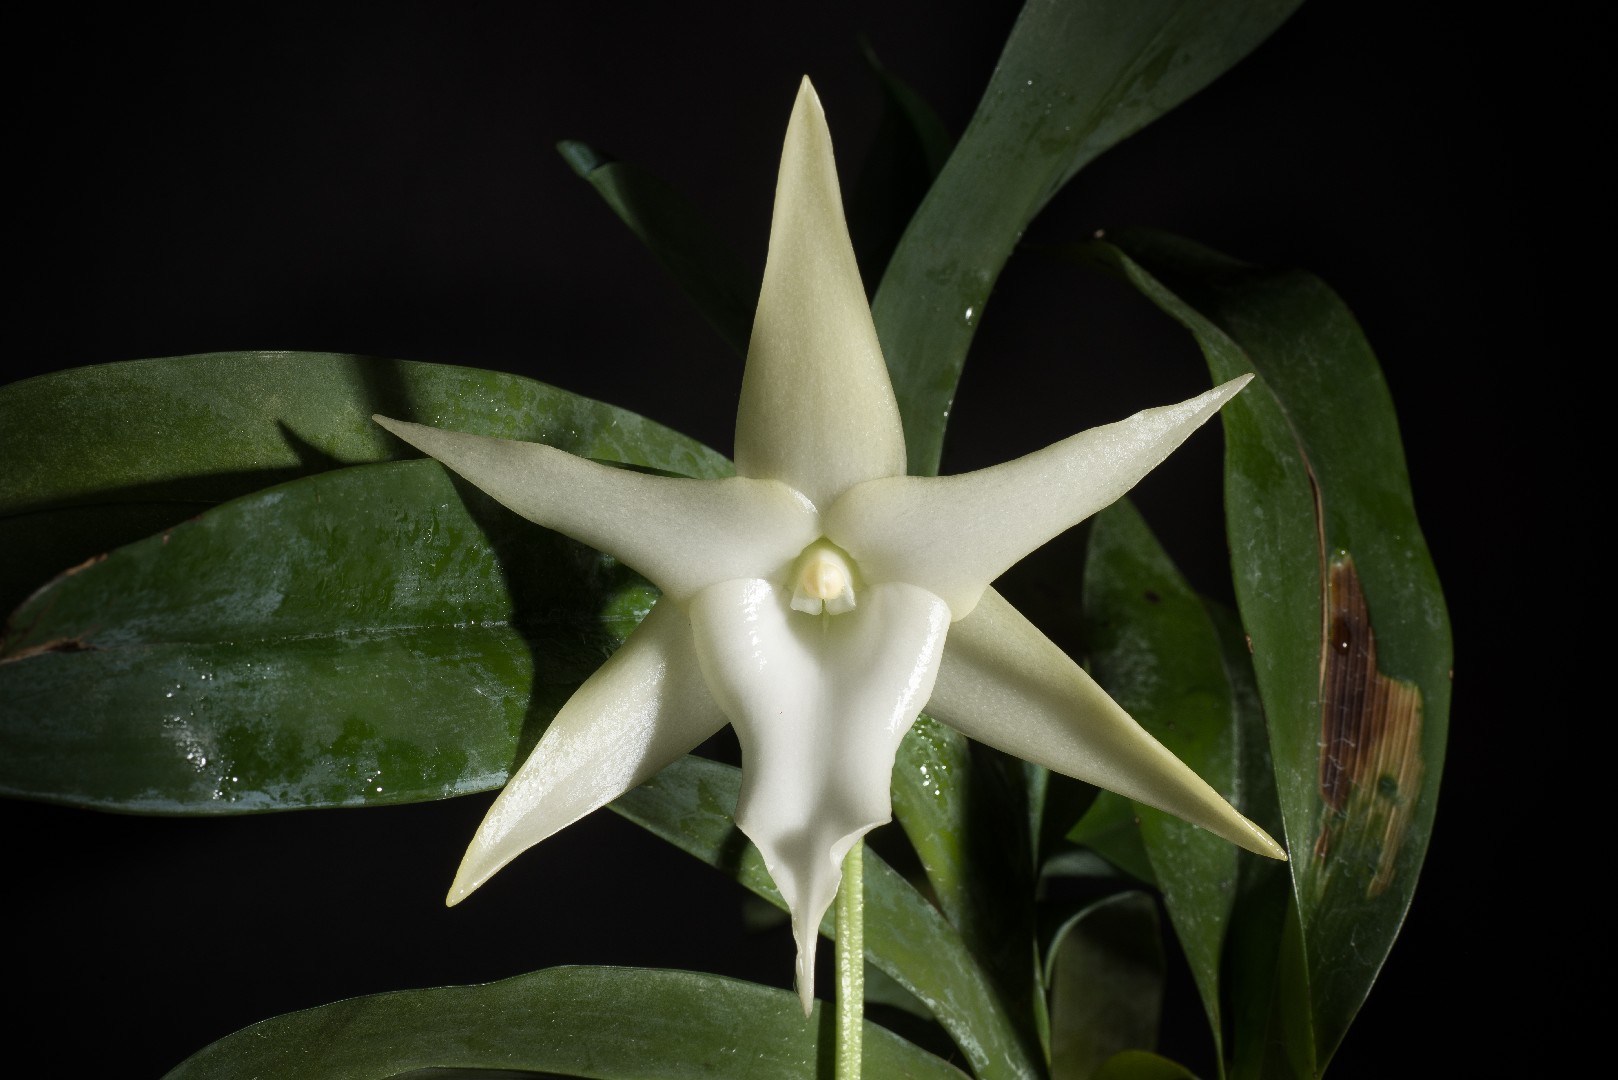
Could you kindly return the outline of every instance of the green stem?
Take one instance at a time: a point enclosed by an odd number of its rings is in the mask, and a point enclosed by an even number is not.
[[[841,886],[836,899],[836,978],[837,982],[836,1017],[837,1054],[835,1072],[835,1080],[860,1080],[861,1070],[864,987],[864,963],[863,924],[864,906],[863,861],[864,844],[862,839],[856,842],[843,861]]]

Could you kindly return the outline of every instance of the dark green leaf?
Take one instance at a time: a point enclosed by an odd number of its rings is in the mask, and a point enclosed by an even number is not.
[[[1150,1052],[1138,1050],[1126,1050],[1107,1060],[1095,1074],[1094,1080],[1197,1080],[1194,1074],[1180,1064]]]
[[[1268,1076],[1313,1075],[1313,1039],[1286,1037],[1294,1029],[1281,1010],[1296,1007],[1307,1017],[1308,986],[1300,964],[1280,964],[1285,934],[1296,937],[1296,914],[1286,865],[1244,851],[1238,853],[1237,893],[1227,934],[1222,977],[1225,985],[1226,1080],[1262,1080]],[[1238,741],[1236,790],[1242,811],[1273,835],[1283,834],[1263,712],[1244,633],[1235,612],[1205,600],[1207,612],[1218,634],[1237,721]],[[1266,1062],[1269,1055],[1291,1053],[1293,1058]]]
[[[577,967],[549,969],[489,984],[398,992],[355,998],[261,1022],[209,1046],[169,1073],[168,1080],[256,1080],[271,1076],[318,1080],[385,1080],[415,1070],[435,1068],[521,1070],[605,1080],[679,1080],[714,1077],[771,1077],[823,1080],[835,1051],[831,1011],[819,1008],[805,1020],[795,994],[706,974],[639,969]],[[963,1080],[958,1070],[868,1021],[864,1031],[864,1056],[871,1076]]]
[[[1096,0],[1028,0],[975,115],[890,260],[873,303],[876,324],[903,413],[911,472],[936,473],[946,419],[967,350],[1000,270],[1029,222],[1048,199],[1087,162],[1191,96],[1248,53],[1290,14],[1300,0],[1141,0],[1125,4]]]
[[[973,747],[963,735],[923,714],[903,741],[895,762],[892,787],[894,813],[921,862],[939,906],[974,955],[983,960],[1004,992],[1011,994],[1012,1014],[1018,1018],[1031,1016],[1034,976],[1030,943],[1033,936],[1032,909],[1027,900],[1033,889],[1032,853],[1028,841],[1028,814],[1021,765],[985,747]]]
[[[1051,1073],[1053,1080],[1090,1080],[1106,1060],[1121,1051],[1155,1047],[1162,1000],[1164,962],[1156,906],[1151,897],[1142,892],[1126,892],[1105,898],[1081,910],[1057,932],[1047,966],[1050,999]]]
[[[1119,501],[1092,519],[1085,573],[1085,607],[1092,673],[1103,688],[1149,732],[1228,800],[1236,797],[1239,733],[1218,633],[1203,606],[1128,499]],[[1171,920],[1194,977],[1221,1057],[1220,969],[1223,946],[1237,884],[1238,848],[1221,838],[1159,810],[1136,804],[1140,835]]]
[[[968,921],[973,905],[970,890],[969,860],[970,821],[966,807],[972,769],[968,740],[950,727],[922,714],[902,743],[896,759],[892,796],[895,815],[919,857],[940,909],[958,928]]]
[[[1101,856],[1118,869],[1144,883],[1156,885],[1155,875],[1141,835],[1139,814],[1135,803],[1112,792],[1100,791],[1086,812],[1067,833],[1067,839],[1082,845]]]
[[[633,628],[657,594],[613,561],[518,518],[428,460],[364,466],[321,474],[234,501],[58,580],[18,611],[0,657],[0,791],[127,812],[212,813],[414,801],[497,787],[561,704]]]
[[[982,1079],[1037,1076],[1036,1055],[1018,1031],[992,979],[937,910],[867,847],[865,854],[866,915],[866,957],[927,1006]],[[613,809],[691,854],[737,878],[748,889],[778,905],[783,903],[758,853],[735,826],[731,818],[740,784],[739,769],[688,756],[612,804]],[[829,913],[821,928],[822,935],[834,938],[834,922]]]
[[[1227,514],[1237,593],[1265,711],[1288,847],[1310,1005],[1308,1029],[1288,1032],[1293,1042],[1307,1037],[1323,1070],[1373,982],[1404,917],[1428,842],[1444,754],[1450,692],[1451,640],[1442,594],[1416,518],[1393,406],[1375,358],[1343,301],[1308,273],[1263,271],[1166,234],[1133,234],[1085,249],[1120,273],[1195,335],[1217,380],[1255,370],[1260,377],[1222,412],[1227,436]]]
[[[583,456],[697,476],[725,475],[731,470],[722,456],[643,417],[517,376],[462,367],[321,353],[235,352],[136,361],[60,371],[0,388],[0,548],[8,553],[0,569],[0,610],[9,611],[34,589],[65,568],[171,526],[227,499],[340,466],[417,456],[370,421],[372,412],[484,434],[544,442]]]
[[[877,282],[913,214],[947,160],[955,141],[926,99],[881,63],[868,40],[862,39],[860,45],[867,63],[878,79],[882,90],[882,108],[877,128],[857,181],[847,195],[847,221],[863,278],[869,284]]]
[[[557,149],[579,175],[590,183],[618,216],[650,250],[739,357],[746,355],[759,289],[759,279],[748,271],[687,199],[649,173],[609,158],[583,143],[569,140],[559,143]]]

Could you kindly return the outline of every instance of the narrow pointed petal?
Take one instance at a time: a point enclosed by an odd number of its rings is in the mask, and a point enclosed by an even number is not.
[[[905,473],[905,450],[900,416],[846,227],[830,137],[818,96],[805,78],[789,121],[779,174],[767,261],[744,375],[737,421],[735,456],[738,475],[784,481],[824,508],[837,495],[858,482]]]
[[[820,531],[813,509],[786,485],[772,481],[743,479],[699,480],[653,476],[599,464],[544,445],[460,433],[376,416],[379,425],[436,459],[521,516],[614,556],[646,577],[670,597],[682,601],[708,585],[740,576],[777,576]]]
[[[1088,675],[996,592],[989,589],[971,615],[953,625],[927,713],[975,739],[1024,759],[1172,813],[1259,855],[1285,860],[1285,850],[1263,830],[1235,810],[1225,799],[1149,734],[1102,690]]]
[[[989,583],[1028,553],[1121,497],[1252,379],[1248,374],[1179,404],[1147,410],[1119,422],[1083,432],[1011,462],[970,473],[944,477],[892,477],[864,483],[843,495],[826,514],[826,536],[853,556],[867,582],[905,580],[945,598],[958,620],[969,614]]]
[[[719,730],[727,720],[704,685],[696,660],[687,616],[677,605],[660,601],[620,648],[564,705],[520,769],[515,773],[488,812],[464,856],[446,902],[457,904],[523,851],[636,786]]]
[[[737,730],[743,754],[743,777],[735,821],[760,851],[789,908],[799,952],[797,982],[806,1006],[813,994],[813,964],[819,926],[841,880],[841,861],[860,835],[891,818],[890,780],[897,747],[931,692],[949,622],[948,606],[923,590],[897,583],[866,589],[856,609],[836,616],[813,616],[791,610],[786,593],[764,580],[737,580],[703,590],[688,608],[696,647],[710,691]]]

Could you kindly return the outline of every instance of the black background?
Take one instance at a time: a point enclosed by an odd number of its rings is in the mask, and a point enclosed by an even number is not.
[[[961,131],[1015,15],[1015,4],[827,3],[789,10],[516,4],[337,5],[316,15],[298,8],[191,7],[57,18],[14,40],[12,378],[87,363],[245,347],[344,351],[508,369],[643,412],[729,452],[740,364],[552,146],[575,137],[649,168],[692,196],[750,266],[762,266],[780,137],[799,76],[809,73],[825,101],[845,178],[856,175],[878,115],[876,89],[853,44],[859,31]],[[1571,665],[1544,625],[1542,580],[1524,572],[1544,530],[1577,538],[1584,523],[1545,490],[1549,462],[1578,439],[1577,405],[1557,404],[1558,380],[1576,372],[1545,279],[1584,229],[1581,148],[1546,133],[1593,94],[1590,71],[1520,26],[1462,26],[1419,4],[1312,2],[1232,74],[1085,170],[1029,233],[1033,243],[1139,223],[1172,229],[1254,262],[1308,267],[1342,293],[1377,348],[1403,422],[1417,506],[1449,597],[1458,640],[1450,754],[1430,858],[1403,935],[1334,1069],[1339,1076],[1424,1075],[1562,1041],[1567,1005],[1532,972],[1559,949],[1530,883],[1542,878],[1510,823],[1553,834],[1576,726],[1549,707]],[[441,898],[489,796],[434,805],[220,820],[141,819],[8,802],[6,975],[19,1001],[12,1033],[66,1063],[106,1062],[112,1075],[157,1075],[205,1043],[257,1019],[357,993],[493,979],[563,962],[689,967],[788,985],[790,940],[742,931],[740,889],[610,814],[598,814],[549,841],[452,912]],[[983,320],[953,416],[944,472],[979,467],[1200,388],[1207,379],[1189,339],[1122,287],[1024,255],[1009,265]],[[1219,514],[1217,439],[1204,438],[1140,488],[1138,503],[1199,588],[1229,595]],[[1196,1043],[1171,1047],[1206,1068]]]

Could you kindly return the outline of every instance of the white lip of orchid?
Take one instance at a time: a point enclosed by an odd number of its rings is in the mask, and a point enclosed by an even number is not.
[[[831,144],[819,102],[805,78],[785,137],[767,260],[737,416],[736,478],[707,481],[651,476],[599,465],[549,447],[458,433],[377,417],[377,422],[529,519],[611,554],[649,578],[665,595],[619,650],[570,697],[495,802],[466,852],[447,901],[457,904],[519,853],[650,777],[730,722],[744,751],[736,823],[758,848],[791,914],[798,951],[798,987],[807,1016],[818,928],[841,879],[840,859],[866,831],[891,819],[889,784],[898,744],[922,708],[976,740],[1190,820],[1254,852],[1285,859],[1285,851],[1140,727],[1073,662],[987,586],[1025,554],[1121,496],[1245,385],[1248,375],[1191,399],[1085,432],[1004,465],[957,477],[906,477],[902,427],[844,222]]]

